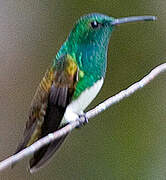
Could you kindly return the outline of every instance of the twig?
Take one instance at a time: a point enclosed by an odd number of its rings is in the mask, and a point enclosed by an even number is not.
[[[165,71],[166,71],[166,63],[163,63],[155,68],[147,75],[141,80],[135,83],[126,89],[113,96],[106,100],[102,103],[97,106],[93,109],[89,111],[85,114],[86,118],[89,119],[94,117],[109,107],[127,97],[131,95],[135,92],[143,87],[153,80],[153,79],[161,73]],[[8,158],[1,162],[0,163],[0,171],[14,164],[24,158],[30,155],[31,155],[42,147],[48,144],[58,138],[70,132],[75,128],[80,125],[80,124],[85,122],[85,118],[80,118],[80,119],[67,125],[63,128],[53,133],[51,133],[44,137],[39,140],[30,146],[26,148],[20,152]]]

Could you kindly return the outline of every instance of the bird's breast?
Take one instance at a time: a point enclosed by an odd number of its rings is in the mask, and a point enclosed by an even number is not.
[[[101,78],[101,79],[94,83],[94,85],[84,90],[76,99],[72,100],[72,101],[67,107],[61,124],[65,124],[72,121],[73,113],[75,114],[79,114],[86,109],[86,108],[92,101],[97,95],[99,92],[103,84],[104,80],[104,78]]]

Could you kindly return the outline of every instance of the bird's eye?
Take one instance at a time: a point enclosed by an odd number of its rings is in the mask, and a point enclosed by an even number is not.
[[[91,27],[94,29],[99,27],[100,25],[100,23],[96,21],[92,21],[91,23]]]

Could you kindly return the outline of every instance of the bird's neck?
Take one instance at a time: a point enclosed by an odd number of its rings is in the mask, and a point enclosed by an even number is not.
[[[104,76],[105,76],[106,69],[107,63],[107,47],[99,46],[97,46],[93,44],[81,44],[78,49],[77,54],[76,52],[78,58],[76,59],[80,60],[79,59],[79,57],[81,57],[80,61],[79,61],[78,62],[79,67],[84,71],[90,74],[93,74],[98,79],[99,79]]]
[[[56,58],[65,54],[70,54],[76,61],[80,69],[85,72],[93,75],[98,79],[105,76],[106,69],[107,63],[107,52],[109,40],[109,38],[104,41],[102,40],[98,42],[82,43],[77,44],[77,42],[67,40],[63,45],[59,51]]]

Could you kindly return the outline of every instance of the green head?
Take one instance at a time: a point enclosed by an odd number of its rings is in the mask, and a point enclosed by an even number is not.
[[[150,20],[155,20],[155,17],[153,16],[144,16],[132,17],[120,18],[118,19],[101,14],[95,13],[91,14],[89,14],[82,17],[78,20],[70,34],[68,40],[69,41],[76,43],[77,45],[82,44],[92,44],[96,43],[95,46],[107,45],[110,36],[112,31],[116,25],[129,22],[141,21]]]
[[[109,41],[109,37],[114,27],[115,26],[110,26],[110,22],[114,22],[114,18],[105,15],[99,14],[90,14],[80,18],[76,23],[73,29],[70,34],[68,39],[69,41],[73,41],[78,44],[94,44],[95,46],[99,46],[103,44],[105,44],[105,40],[107,42]]]
[[[92,71],[96,68],[98,67],[100,72],[101,71],[105,72],[106,67],[106,63],[107,51],[109,40],[112,32],[116,25],[124,23],[131,22],[140,21],[155,20],[155,16],[140,16],[134,17],[120,18],[118,19],[101,14],[95,13],[87,15],[86,15],[82,17],[77,21],[72,30],[68,38],[62,47],[57,56],[57,57],[62,54],[67,52],[68,53],[75,56],[78,63],[79,67],[88,71],[92,65]],[[81,59],[81,62],[79,62],[79,59]]]

